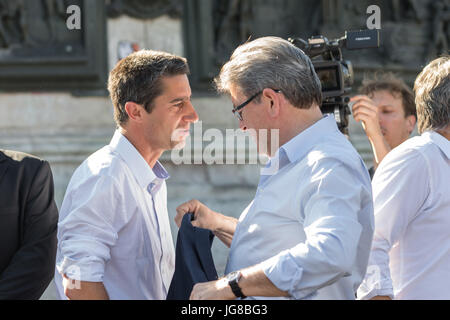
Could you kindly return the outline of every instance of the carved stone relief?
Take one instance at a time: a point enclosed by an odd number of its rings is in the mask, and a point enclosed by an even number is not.
[[[105,4],[103,0],[0,0],[0,91],[68,91],[76,93],[102,95],[106,93],[105,86],[107,71]],[[79,10],[80,28],[73,29],[68,27],[68,20],[70,16],[67,12],[70,6],[76,6]]]
[[[263,36],[275,35],[285,38],[294,36],[299,37],[307,37],[312,34],[317,33],[320,21],[320,2],[313,0],[302,1],[286,0],[214,0],[213,12],[214,30],[214,45],[217,63],[221,64],[227,60],[234,49],[239,45],[250,39],[254,39]]]
[[[124,14],[141,19],[152,19],[160,16],[166,14],[172,17],[180,17],[182,13],[182,2],[179,0],[108,0],[106,3],[107,13],[109,17],[114,18]]]
[[[27,56],[36,54],[36,49],[39,49],[39,54],[50,54],[50,50],[54,55],[67,53],[66,47],[60,44],[71,44],[72,50],[82,42],[82,33],[69,30],[66,26],[67,15],[66,10],[69,5],[73,5],[82,6],[82,1],[52,0],[19,0],[15,1],[5,0],[0,0],[0,49],[3,55],[9,53],[15,56]]]
[[[201,71],[205,74],[217,74],[220,65],[228,59],[234,48],[248,40],[263,36],[274,35],[286,38],[293,36],[306,39],[314,35],[321,34],[331,39],[343,36],[346,30],[366,29],[368,15],[366,11],[369,6],[374,4],[380,7],[381,15],[381,48],[371,49],[344,52],[344,58],[351,60],[356,70],[375,71],[379,69],[389,70],[402,74],[410,81],[427,61],[449,50],[450,25],[450,0],[333,0],[311,1],[283,0],[215,0],[211,4],[202,0],[186,0],[185,5],[188,13],[186,17],[188,28],[197,32],[188,31],[186,43],[195,42],[195,46],[187,52],[189,58],[201,51],[209,52],[214,61],[211,65],[212,69],[206,72],[203,64]],[[208,6],[213,18],[203,20],[207,13],[205,6]],[[209,33],[212,27],[212,36],[201,38],[201,30]],[[201,24],[195,28],[189,28],[189,24]],[[195,58],[194,61],[193,74],[197,68]],[[205,56],[200,62],[210,61]]]

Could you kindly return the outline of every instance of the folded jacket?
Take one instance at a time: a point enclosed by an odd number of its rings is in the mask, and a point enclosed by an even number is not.
[[[214,237],[214,235],[210,230],[199,228],[192,226],[191,222],[193,218],[193,214],[187,213],[183,218],[181,226],[178,233],[176,248],[175,270],[167,296],[167,300],[188,300],[192,291],[194,284],[199,283],[217,280],[218,278],[211,252],[211,248]]]

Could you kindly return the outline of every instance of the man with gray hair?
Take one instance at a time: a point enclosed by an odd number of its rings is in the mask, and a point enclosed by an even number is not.
[[[221,299],[275,297],[295,299],[354,299],[356,291],[365,274],[373,231],[373,208],[370,178],[362,160],[345,136],[340,133],[333,116],[324,116],[321,111],[321,85],[310,59],[299,49],[287,41],[276,37],[263,37],[242,45],[235,50],[229,61],[223,67],[215,83],[220,92],[229,94],[234,105],[232,112],[238,117],[241,130],[268,131],[267,141],[261,141],[261,134],[256,134],[258,152],[268,154],[271,158],[267,166],[262,171],[255,198],[244,211],[238,220],[213,211],[197,200],[192,200],[179,206],[175,220],[179,226],[184,214],[193,211],[195,219],[192,225],[212,230],[230,249],[225,278],[195,285],[191,294],[191,299]],[[272,145],[273,134],[279,134],[280,147]]]
[[[406,141],[388,154],[378,168],[373,179],[374,207],[375,213],[375,230],[367,275],[358,291],[358,299],[450,299],[450,278],[449,274],[450,258],[450,194],[448,190],[450,177],[450,56],[446,55],[431,62],[417,77],[414,88],[418,120],[418,130],[421,135]]]

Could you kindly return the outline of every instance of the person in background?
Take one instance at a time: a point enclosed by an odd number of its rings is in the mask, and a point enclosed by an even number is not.
[[[390,73],[386,73],[371,79],[364,79],[362,86],[358,89],[360,94],[351,98],[353,116],[356,121],[361,123],[371,145],[373,152],[373,166],[369,168],[371,179],[379,164],[388,153],[390,151],[408,139],[415,128],[417,118],[413,92],[403,81]]]

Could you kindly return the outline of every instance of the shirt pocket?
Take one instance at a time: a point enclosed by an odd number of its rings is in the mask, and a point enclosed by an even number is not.
[[[283,194],[273,189],[266,188],[266,189],[260,192],[255,202],[254,211],[253,215],[261,215],[263,214],[269,217],[275,218],[288,221],[296,222],[300,222],[300,207],[294,193],[290,192],[286,192]]]

